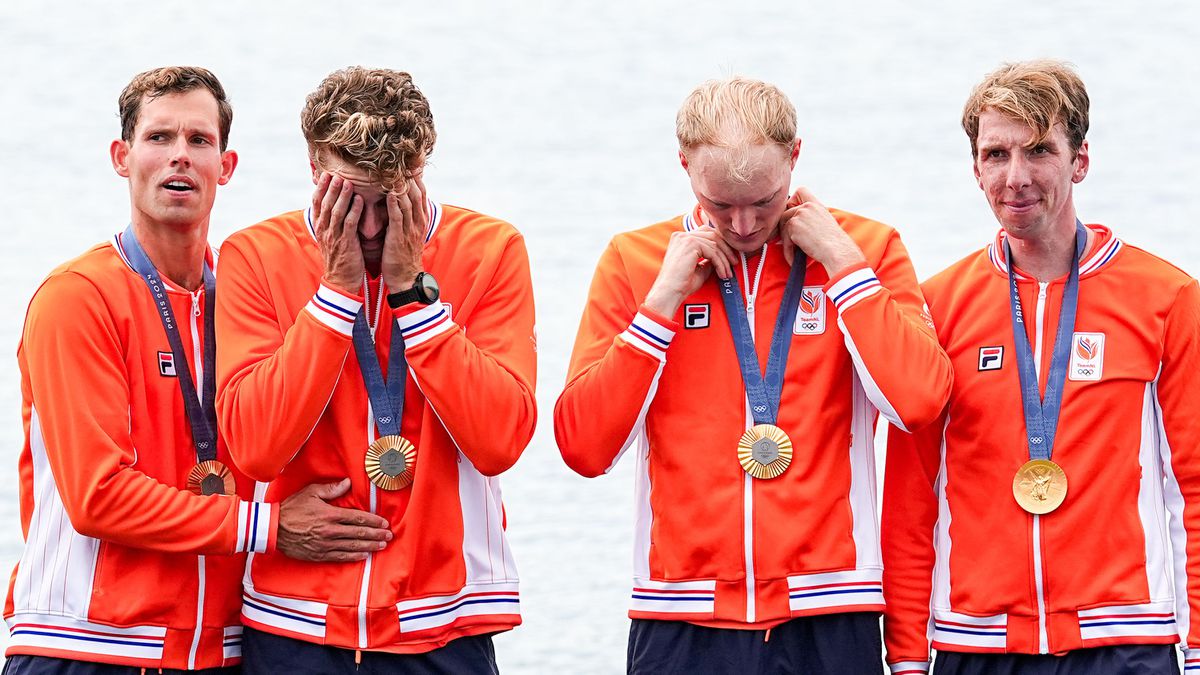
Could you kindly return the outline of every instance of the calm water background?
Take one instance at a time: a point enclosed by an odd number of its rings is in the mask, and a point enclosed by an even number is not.
[[[213,68],[229,90],[236,111],[231,143],[242,159],[232,182],[218,193],[211,241],[273,214],[303,206],[312,192],[297,117],[305,95],[330,71],[352,63],[408,69],[431,101],[440,137],[426,180],[433,198],[510,219],[526,236],[532,261],[540,332],[539,430],[523,459],[504,477],[509,526],[523,579],[525,625],[495,641],[504,673],[615,673],[623,671],[632,522],[631,462],[604,478],[584,481],[564,468],[553,442],[551,418],[594,263],[612,234],[679,214],[693,203],[672,139],[675,109],[692,87],[704,79],[740,72],[779,84],[797,105],[803,146],[793,185],[806,184],[825,202],[898,226],[923,279],[987,241],[996,226],[971,175],[969,149],[957,120],[970,86],[1001,61],[1051,55],[1077,63],[1092,95],[1091,174],[1076,191],[1080,214],[1196,273],[1200,270],[1200,236],[1195,235],[1200,64],[1200,8],[1190,2],[820,3],[693,2],[321,2],[257,3],[19,2],[0,3],[0,71],[4,85],[0,124],[0,212],[6,221],[0,271],[0,472],[0,569],[9,570],[21,551],[15,470],[22,439],[15,351],[28,298],[49,269],[123,227],[129,214],[126,188],[108,163],[107,146],[118,133],[115,99],[135,71],[185,62]]]

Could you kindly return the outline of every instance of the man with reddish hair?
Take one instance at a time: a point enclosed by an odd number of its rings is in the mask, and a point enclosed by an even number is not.
[[[406,72],[355,67],[330,74],[308,98],[300,118],[316,187],[310,208],[283,214],[230,236],[222,250],[222,292],[217,309],[220,419],[236,462],[253,478],[270,482],[267,498],[283,498],[307,483],[349,474],[352,488],[338,503],[380,515],[396,536],[389,546],[360,561],[320,566],[258,555],[250,562],[245,586],[246,668],[247,672],[337,672],[495,673],[496,667],[491,635],[519,625],[518,577],[506,537],[498,477],[516,461],[533,433],[536,420],[534,314],[527,254],[520,234],[509,223],[465,209],[428,199],[421,174],[436,139],[429,103]]]
[[[923,287],[943,345],[954,367],[954,390],[939,420],[923,429],[889,431],[883,517],[885,636],[892,675],[926,673],[934,650],[937,675],[1105,675],[1180,672],[1172,644],[1183,640],[1187,672],[1200,671],[1200,401],[1193,379],[1200,370],[1200,287],[1186,272],[1118,238],[1111,228],[1078,220],[1073,191],[1089,170],[1089,99],[1083,83],[1070,66],[1054,60],[1006,64],[985,77],[968,99],[963,116],[977,180],[1001,227],[993,242],[931,278]]]
[[[689,96],[676,117],[680,159],[698,203],[681,217],[615,236],[598,264],[577,337],[567,384],[555,407],[555,434],[567,465],[585,477],[607,473],[628,449],[637,465],[637,513],[628,666],[630,673],[802,672],[817,675],[862,675],[883,670],[878,614],[883,610],[874,474],[873,431],[878,415],[911,428],[927,424],[944,404],[950,384],[949,366],[925,317],[915,275],[896,231],[875,221],[823,206],[808,189],[788,187],[800,148],[794,108],[778,87],[741,77],[704,83]]]
[[[5,615],[10,632],[5,672],[26,674],[119,675],[155,671],[237,672],[241,639],[239,584],[247,552],[279,552],[321,560],[361,537],[386,536],[370,514],[348,512],[323,504],[348,486],[310,486],[283,506],[252,501],[253,483],[234,468],[216,428],[213,324],[216,254],[207,244],[210,214],[218,186],[231,180],[238,155],[226,147],[233,112],[218,78],[203,68],[167,66],[137,75],[118,98],[123,135],[110,146],[113,168],[129,183],[131,222],[123,232],[52,271],[31,300],[18,353],[26,440],[20,458],[21,522],[27,544],[11,581]]]

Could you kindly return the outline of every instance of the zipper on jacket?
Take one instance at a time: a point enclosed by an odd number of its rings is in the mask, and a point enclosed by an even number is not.
[[[753,624],[756,620],[756,604],[755,589],[756,585],[754,561],[754,509],[753,488],[754,478],[746,472],[743,478],[743,523],[744,561],[746,577],[746,621]],[[752,339],[756,341],[755,328],[755,309],[758,290],[765,264],[768,246],[764,245],[760,253],[759,263],[753,284],[751,284],[745,254],[741,254],[741,259],[746,298],[746,314]],[[754,421],[748,398],[745,402],[746,428],[753,426]]]
[[[359,650],[365,650],[368,646],[367,623],[366,618],[370,579],[373,565],[373,553],[368,552],[363,569],[358,607],[358,618]],[[372,482],[370,490],[369,513],[376,514],[376,487]]]
[[[1040,516],[1035,514],[1033,518],[1033,543],[1034,569],[1038,617],[1038,649],[1041,654],[1049,653],[1043,570],[1043,553],[1041,547],[1041,530]],[[1045,314],[1048,282],[1039,282],[1035,328],[1035,351],[1034,355],[1035,371],[1040,383]]]
[[[195,383],[197,394],[201,399],[200,403],[203,405],[203,389],[202,385],[205,366],[214,367],[216,365],[203,363],[197,318],[201,316],[200,305],[200,290],[191,294],[192,304],[191,325],[193,348],[193,359],[196,382]],[[188,669],[193,671],[196,667],[196,658],[203,628],[206,578],[205,569],[205,555],[198,555],[198,591],[197,603],[196,624],[188,658]]]
[[[366,650],[368,645],[367,622],[366,618],[370,579],[373,566],[373,553],[369,551],[363,569],[357,612],[358,616],[358,636],[359,650]],[[369,312],[367,316],[372,345],[376,345],[376,335],[382,315],[383,284],[381,280],[376,293],[376,304],[373,323]],[[367,442],[373,442],[375,438],[374,412],[368,397],[367,408]],[[377,510],[377,488],[373,482],[369,482],[369,512],[374,515]],[[369,304],[370,298],[370,290],[368,278],[364,272],[363,284],[364,298]],[[356,658],[360,656],[356,651]]]

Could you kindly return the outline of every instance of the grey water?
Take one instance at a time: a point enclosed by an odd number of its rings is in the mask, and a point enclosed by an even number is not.
[[[432,198],[505,218],[525,234],[533,268],[539,332],[539,430],[523,458],[503,479],[509,528],[521,573],[525,624],[495,641],[504,673],[620,673],[624,667],[633,516],[630,462],[601,479],[583,480],[563,466],[554,444],[551,418],[595,261],[612,234],[680,214],[694,203],[673,142],[674,112],[687,93],[702,80],[738,73],[773,81],[791,96],[798,110],[803,147],[792,185],[807,185],[827,204],[877,218],[899,229],[922,279],[987,242],[997,228],[971,173],[969,146],[957,122],[968,90],[1001,61],[1049,56],[1076,63],[1092,97],[1091,173],[1075,192],[1081,218],[1110,225],[1125,240],[1165,256],[1194,275],[1200,270],[1198,138],[1200,6],[1181,0],[1135,3],[1064,1],[901,2],[599,1],[290,2],[9,2],[0,3],[0,215],[5,221],[0,267],[0,476],[0,573],[7,574],[21,552],[15,465],[22,442],[16,349],[27,300],[48,270],[125,226],[128,210],[127,188],[111,169],[107,147],[118,134],[116,96],[134,73],[163,64],[204,64],[222,77],[236,109],[230,146],[241,154],[233,181],[217,194],[212,242],[263,218],[307,204],[312,188],[297,118],[305,95],[331,70],[355,63],[409,70],[431,101],[440,136],[426,180]]]

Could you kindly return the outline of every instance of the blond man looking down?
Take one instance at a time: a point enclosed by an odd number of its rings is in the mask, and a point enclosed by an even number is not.
[[[883,605],[873,463],[873,429],[879,413],[904,427],[925,425],[942,408],[950,385],[949,363],[937,345],[907,254],[893,229],[860,216],[824,207],[808,189],[789,187],[800,149],[794,108],[780,89],[758,80],[735,78],[702,84],[687,98],[677,116],[678,155],[698,201],[684,215],[615,236],[601,257],[582,316],[566,386],[555,407],[555,434],[567,465],[585,477],[606,474],[628,450],[637,466],[635,542],[628,666],[631,673],[739,673],[743,672],[878,673],[883,669],[878,619]]]

